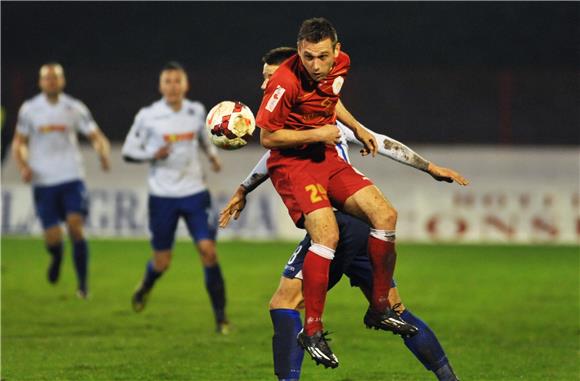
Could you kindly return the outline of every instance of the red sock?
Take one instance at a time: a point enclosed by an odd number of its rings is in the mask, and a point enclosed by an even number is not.
[[[312,335],[323,328],[322,321],[322,316],[324,308],[328,285],[329,271],[331,260],[323,257],[309,250],[305,258],[302,269],[303,281],[303,290],[305,309],[305,322],[304,329],[307,335]]]
[[[368,254],[372,265],[373,273],[373,281],[372,300],[371,304],[372,308],[378,311],[383,311],[389,307],[388,298],[388,294],[391,286],[396,260],[395,243],[392,241],[385,241],[369,235],[368,244]]]

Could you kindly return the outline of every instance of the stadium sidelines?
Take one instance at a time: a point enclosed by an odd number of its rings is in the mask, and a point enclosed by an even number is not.
[[[496,148],[451,146],[413,147],[424,156],[440,164],[454,167],[473,182],[469,187],[463,189],[456,186],[433,181],[430,176],[384,158],[361,158],[353,151],[351,156],[356,167],[375,181],[399,211],[398,236],[402,240],[416,242],[442,242],[547,243],[572,244],[580,242],[580,194],[578,188],[578,148]],[[147,237],[147,201],[145,167],[126,164],[121,160],[120,147],[116,146],[112,149],[113,171],[108,174],[100,174],[94,154],[87,149],[83,150],[87,172],[87,180],[91,201],[91,212],[87,229],[91,236],[124,237]],[[302,236],[302,232],[294,227],[276,193],[268,182],[254,192],[241,219],[220,234],[222,239],[269,239],[276,238],[294,240]],[[27,186],[21,183],[13,163],[7,163],[3,172],[2,207],[2,234],[39,234],[40,230],[33,211],[31,193]],[[251,146],[235,152],[220,151],[225,167],[221,174],[208,174],[208,182],[214,198],[215,212],[220,209],[263,153],[260,147]],[[179,236],[185,236],[185,227],[180,225]]]

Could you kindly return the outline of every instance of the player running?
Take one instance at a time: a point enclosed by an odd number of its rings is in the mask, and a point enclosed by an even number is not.
[[[303,353],[295,338],[302,328],[299,311],[303,301],[301,272],[304,259],[311,242],[308,234],[294,252],[284,270],[279,285],[270,302],[270,313],[274,329],[273,345],[275,373],[280,380],[298,380],[300,375]],[[340,232],[336,255],[330,266],[328,290],[332,288],[345,273],[349,277],[353,286],[358,286],[370,303],[372,286],[372,270],[366,247],[369,226],[357,219],[340,212],[335,212]],[[404,319],[419,328],[419,332],[413,337],[403,337],[405,344],[425,367],[436,375],[439,380],[457,380],[441,346],[435,335],[425,323],[404,307],[394,283],[388,294],[390,304]],[[427,172],[437,180],[452,182],[461,176],[453,171],[430,163],[401,143],[386,136],[375,133],[369,130],[381,144],[378,151],[379,154]],[[267,152],[237,190],[220,215],[220,226],[225,227],[233,216],[236,220],[245,206],[247,194],[269,178],[266,163],[270,153]],[[264,82],[260,86],[264,89],[272,75],[285,60],[295,54],[296,49],[283,47],[271,50],[262,58]],[[339,122],[337,125],[341,132],[341,142],[336,147],[339,155],[348,162],[348,142],[360,143],[349,130]]]
[[[84,172],[81,155],[78,148],[77,133],[81,133],[88,138],[99,156],[102,169],[108,172],[110,165],[109,159],[110,149],[109,141],[95,123],[88,108],[80,101],[64,93],[65,81],[64,70],[59,63],[47,63],[39,69],[39,85],[41,93],[26,101],[20,108],[16,129],[12,144],[12,153],[23,181],[32,184],[33,195],[36,213],[42,225],[45,244],[51,259],[47,273],[48,281],[53,284],[58,282],[64,249],[61,223],[65,222],[73,249],[73,261],[77,277],[77,297],[84,299],[88,298],[88,266],[89,250],[84,233],[84,224],[88,211],[88,200],[84,180]]]
[[[304,260],[303,271],[305,314],[304,330],[298,336],[298,340],[315,361],[331,367],[338,367],[338,361],[328,345],[323,332],[322,316],[327,290],[329,267],[339,240],[339,232],[332,206],[369,222],[371,226],[367,247],[373,270],[373,286],[371,304],[364,318],[365,325],[405,335],[416,334],[417,328],[406,322],[389,307],[388,296],[396,261],[395,244],[396,211],[371,181],[339,157],[334,146],[340,136],[335,126],[337,119],[350,129],[363,146],[363,154],[377,154],[377,141],[347,110],[338,98],[350,65],[350,59],[340,48],[335,28],[324,18],[315,18],[304,21],[298,33],[298,54],[285,61],[269,80],[255,123],[261,128],[261,141],[263,146],[272,150],[267,165],[272,183],[287,207],[290,215],[298,227],[305,227],[313,242]]]
[[[125,160],[132,162],[150,162],[149,182],[149,226],[152,236],[153,259],[148,262],[144,277],[132,298],[133,309],[138,313],[144,309],[149,295],[156,281],[167,269],[170,265],[175,234],[179,219],[183,217],[189,232],[194,240],[204,268],[205,283],[213,308],[218,333],[228,334],[228,322],[225,311],[225,286],[216,251],[216,220],[199,158],[199,147],[209,158],[213,171],[217,172],[222,168],[216,148],[210,143],[204,128],[206,113],[204,106],[199,102],[187,100],[185,95],[189,89],[187,74],[180,64],[171,61],[161,71],[159,89],[164,98],[140,110],[128,134],[122,150]]]

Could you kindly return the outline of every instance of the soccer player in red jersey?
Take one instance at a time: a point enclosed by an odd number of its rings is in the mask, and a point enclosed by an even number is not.
[[[338,366],[338,360],[327,344],[323,331],[322,316],[327,290],[329,266],[338,242],[339,232],[332,206],[368,222],[372,227],[368,240],[368,252],[373,268],[373,285],[371,305],[364,318],[365,325],[407,336],[417,334],[417,328],[406,322],[390,308],[387,297],[391,284],[396,258],[394,239],[397,215],[396,211],[370,180],[338,157],[334,144],[339,141],[339,132],[335,125],[337,118],[351,130],[364,146],[362,153],[376,155],[377,142],[346,109],[339,99],[341,88],[350,66],[350,59],[340,48],[334,27],[324,18],[314,18],[303,22],[298,35],[298,54],[285,61],[272,76],[267,85],[256,122],[261,129],[261,142],[264,147],[271,149],[271,155],[268,161],[268,169],[272,183],[288,208],[290,215],[297,226],[306,228],[313,241],[305,259],[303,267],[303,290],[305,305],[305,318],[304,331],[297,336],[300,343],[316,362],[333,368]]]

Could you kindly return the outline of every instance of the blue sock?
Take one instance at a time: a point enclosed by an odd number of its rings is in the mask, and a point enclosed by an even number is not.
[[[279,380],[298,380],[300,377],[301,368],[304,352],[302,348],[298,345],[297,336],[302,328],[302,322],[298,311],[291,309],[274,309],[270,311],[271,319],[273,324],[274,332],[272,343],[274,362],[274,370]]]
[[[439,380],[456,380],[455,376],[452,371],[444,351],[432,330],[420,319],[412,314],[409,310],[405,310],[400,316],[407,322],[414,325],[419,329],[419,333],[412,337],[404,339],[404,343],[420,362],[424,365],[426,369],[435,373]],[[444,372],[446,368],[451,372]]]
[[[47,245],[46,248],[52,258],[52,261],[49,268],[48,275],[48,279],[50,283],[55,283],[58,281],[60,270],[61,263],[63,255],[63,245],[62,241],[52,245]]]
[[[77,276],[79,289],[86,292],[87,290],[88,263],[88,246],[86,240],[82,239],[83,240],[75,241],[73,243],[73,260]]]
[[[225,286],[221,271],[219,264],[217,264],[211,267],[204,267],[205,285],[210,298],[215,317],[218,323],[226,321],[225,310],[226,299],[225,296]]]
[[[158,272],[154,269],[153,262],[151,259],[147,264],[145,273],[142,285],[143,290],[147,292],[152,288],[156,281],[163,273],[164,272]]]

